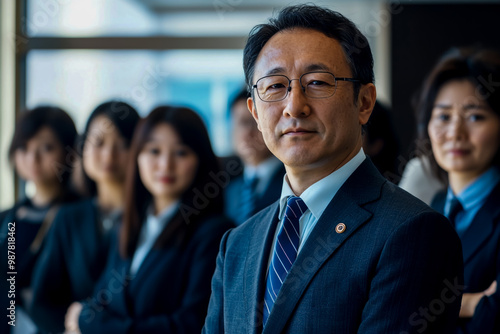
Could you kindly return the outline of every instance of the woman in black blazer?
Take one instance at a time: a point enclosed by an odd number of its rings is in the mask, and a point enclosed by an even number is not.
[[[121,222],[121,216],[124,199],[124,184],[130,141],[139,118],[138,113],[130,105],[120,102],[107,102],[97,107],[89,117],[81,143],[82,162],[85,182],[91,198],[61,208],[54,221],[54,225],[47,238],[47,244],[34,270],[33,283],[33,304],[31,308],[32,317],[41,332],[58,333],[64,331],[64,317],[71,303],[88,298],[92,292],[95,284],[105,266],[109,248],[111,231]]]
[[[459,322],[455,333],[479,333],[483,334],[500,333],[500,289],[496,287],[500,279],[500,88],[492,89],[491,83],[500,82],[500,53],[483,49],[456,49],[444,56],[432,71],[425,84],[418,104],[421,148],[430,141],[433,151],[420,150],[427,154],[436,175],[442,178],[449,185],[447,190],[436,195],[431,206],[446,215],[454,226],[462,241],[464,261],[464,288]]]
[[[112,250],[108,264],[94,291],[93,297],[81,303],[74,304],[66,319],[66,330],[87,333],[201,333],[211,291],[210,285],[221,236],[233,225],[222,214],[222,190],[214,178],[219,172],[218,162],[212,150],[207,132],[200,117],[191,109],[172,107],[158,107],[141,122],[133,139],[131,157],[133,162],[127,178],[127,197],[122,228],[117,238],[117,247]]]
[[[33,182],[35,193],[18,201],[12,208],[0,213],[0,236],[1,264],[0,285],[2,293],[0,298],[2,311],[12,307],[11,303],[15,302],[17,310],[17,316],[14,322],[17,328],[30,324],[30,320],[22,316],[30,302],[29,298],[22,298],[30,295],[29,290],[33,268],[45,243],[45,236],[51,225],[54,217],[62,204],[77,200],[77,195],[72,190],[70,179],[73,171],[72,165],[67,163],[67,157],[73,149],[77,135],[76,128],[70,116],[60,108],[49,106],[41,106],[22,113],[17,121],[9,151],[9,159],[19,177],[25,181]],[[7,272],[16,272],[15,283],[15,293],[8,293],[10,289],[7,279],[11,277]],[[9,326],[7,321],[3,321],[0,332],[8,334],[13,326]],[[15,318],[6,318],[9,322]]]

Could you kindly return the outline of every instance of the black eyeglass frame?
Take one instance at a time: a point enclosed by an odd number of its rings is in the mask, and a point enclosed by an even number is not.
[[[261,101],[266,102],[276,102],[281,101],[287,98],[291,89],[291,81],[298,80],[303,92],[307,97],[315,99],[319,99],[331,97],[335,94],[337,86],[337,80],[351,82],[361,82],[360,80],[355,78],[341,77],[336,77],[333,73],[325,71],[312,71],[308,72],[302,74],[299,78],[294,79],[290,79],[285,75],[279,74],[275,74],[269,75],[259,78],[256,82],[252,87],[252,90],[257,88],[257,84],[261,80],[269,77],[280,76],[285,77],[288,81],[288,85],[285,96],[278,100],[273,100],[269,101],[263,100],[260,96],[259,92],[257,90],[257,95]],[[331,95],[323,97],[313,97],[309,96],[305,93],[306,89],[302,84],[301,80],[303,76],[313,73],[323,73],[332,75],[335,81],[335,89]]]

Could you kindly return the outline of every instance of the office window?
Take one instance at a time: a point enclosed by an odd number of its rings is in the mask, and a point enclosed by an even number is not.
[[[41,104],[54,104],[68,110],[81,132],[90,113],[98,104],[111,99],[121,99],[137,108],[141,115],[145,115],[158,105],[169,104],[189,106],[199,112],[208,127],[216,154],[225,155],[231,152],[229,136],[227,105],[228,101],[243,85],[243,72],[241,64],[242,52],[238,50],[219,50],[131,51],[89,50],[37,50],[29,53],[27,59],[27,85],[26,106],[31,108]]]

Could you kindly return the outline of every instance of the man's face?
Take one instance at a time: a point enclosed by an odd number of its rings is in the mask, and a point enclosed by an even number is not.
[[[233,143],[237,154],[243,161],[247,165],[251,165],[256,166],[272,155],[271,154],[265,144],[262,135],[258,130],[257,125],[247,107],[246,100],[243,99],[235,103],[231,111],[233,127]]]
[[[371,84],[362,86],[356,103],[353,96],[353,82],[338,81],[335,94],[331,97],[318,99],[310,98],[303,93],[298,80],[291,82],[292,89],[284,100],[275,102],[262,102],[254,89],[254,99],[248,99],[247,103],[262,133],[266,144],[272,153],[276,156],[288,167],[301,168],[323,168],[331,172],[339,168],[357,154],[362,144],[361,125],[368,121],[375,99],[375,87]],[[303,74],[312,71],[329,71],[337,77],[352,77],[351,71],[341,46],[338,41],[314,30],[304,29],[293,29],[276,33],[266,44],[257,58],[253,80],[254,84],[260,78],[270,74],[282,74],[291,79],[297,79]]]

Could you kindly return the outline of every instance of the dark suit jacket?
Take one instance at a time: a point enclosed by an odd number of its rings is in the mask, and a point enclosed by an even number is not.
[[[52,228],[47,237],[46,244],[35,267],[33,277],[33,304],[31,310],[33,320],[42,331],[58,333],[64,331],[64,317],[68,307],[74,301],[81,301],[90,296],[97,281],[106,263],[110,241],[109,236],[103,236],[98,229],[98,210],[92,198],[62,207],[54,220]]]
[[[133,278],[128,274],[132,259],[124,259],[119,255],[117,247],[113,247],[108,264],[94,291],[93,297],[85,303],[79,321],[81,332],[94,334],[101,333],[200,333],[206,313],[210,296],[210,281],[215,269],[215,262],[221,237],[229,228],[234,227],[226,218],[220,216],[201,222],[187,244],[181,247],[170,246],[163,249],[151,249]]]
[[[68,203],[77,199],[75,194],[68,193],[62,198],[53,202],[51,205],[44,208],[35,207],[29,198],[25,198],[18,202],[10,209],[0,213],[0,249],[2,254],[6,255],[0,259],[2,272],[0,275],[0,290],[5,291],[0,298],[0,304],[2,309],[6,309],[10,304],[10,299],[7,292],[11,289],[6,279],[12,275],[6,275],[7,272],[16,272],[15,285],[15,295],[16,309],[23,308],[26,313],[31,303],[31,295],[32,275],[36,262],[46,243],[46,235],[37,249],[32,251],[31,247],[33,242],[39,236],[38,234],[42,225],[51,226],[53,216],[57,211],[60,205],[64,203]],[[8,245],[8,223],[13,222],[12,229],[14,227],[15,249],[11,249],[15,254],[15,259],[14,270],[8,270],[8,261],[7,257]],[[14,327],[8,325],[6,320],[0,327],[0,333],[7,333],[14,332]],[[21,218],[17,217],[17,212],[21,207],[31,213],[31,217],[27,218]],[[19,329],[21,318],[17,317],[16,322],[17,329]]]
[[[3,311],[11,306],[11,300],[15,300],[15,305],[18,310],[21,307],[25,308],[21,294],[24,289],[29,289],[33,269],[40,252],[32,253],[29,248],[35,237],[43,221],[26,223],[22,224],[16,217],[16,211],[22,206],[31,206],[30,199],[24,199],[15,204],[12,208],[0,213],[0,250],[3,255],[0,260],[0,268],[2,272],[0,274],[0,288],[2,292],[0,299],[0,306]],[[7,324],[13,318],[7,318],[0,325],[0,333],[14,333],[14,327]],[[16,272],[15,279],[15,299],[11,291],[10,282],[6,280],[9,279],[14,275],[8,275],[7,272]],[[15,249],[10,249],[11,253],[8,252],[8,238],[14,236],[15,240]],[[9,270],[8,255],[12,256],[14,253],[15,261],[13,266],[14,270]],[[9,236],[9,227],[13,230]],[[19,327],[19,316],[16,323]],[[27,231],[22,228],[30,227]],[[13,223],[10,227],[8,223]]]
[[[320,218],[300,252],[281,288],[263,333],[382,333],[450,333],[457,319],[461,301],[461,287],[463,280],[463,269],[460,240],[447,219],[404,191],[384,179],[367,158],[339,190]],[[226,233],[222,240],[215,273],[212,282],[212,294],[203,333],[260,333],[262,329],[262,310],[267,268],[273,238],[278,222],[278,201],[253,217],[241,226]],[[347,225],[343,233],[336,233],[335,228],[340,223]]]
[[[225,202],[225,214],[231,219],[236,222],[239,222],[240,206],[240,197],[244,187],[244,180],[243,175],[239,175],[231,180],[225,190],[224,198]],[[258,212],[271,204],[280,198],[282,188],[283,178],[286,172],[284,166],[280,166],[280,168],[276,169],[267,187],[260,197],[256,198],[255,205],[252,215]]]
[[[481,292],[487,289],[495,279],[500,285],[500,183],[498,184],[489,196],[481,209],[477,213],[469,227],[461,237],[464,261],[464,271],[465,293]],[[500,286],[498,285],[496,293],[489,297],[483,297],[477,306],[473,317],[469,319],[460,319],[457,333],[479,333],[483,334],[500,333]],[[439,211],[444,213],[444,206],[446,198],[446,190],[437,194],[431,206]]]

